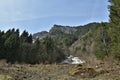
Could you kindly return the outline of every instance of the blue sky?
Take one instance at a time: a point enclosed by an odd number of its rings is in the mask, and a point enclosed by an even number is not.
[[[109,0],[0,0],[0,30],[5,30],[5,31],[9,29],[14,27],[15,28],[19,28],[21,31],[26,30],[30,32],[30,33],[34,33],[39,32],[44,30],[48,30],[47,31],[55,24],[64,25],[68,25],[72,26],[83,25],[92,22],[107,22],[109,21],[109,17],[108,6],[109,3],[107,1]]]

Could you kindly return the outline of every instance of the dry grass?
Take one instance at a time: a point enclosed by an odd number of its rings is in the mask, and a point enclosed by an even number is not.
[[[0,67],[3,67],[8,66],[8,62],[7,64],[6,60],[2,59],[4,60],[0,60]]]
[[[0,67],[0,75],[6,75],[10,77],[11,77],[11,79],[10,79],[8,80],[13,80],[15,79],[16,80],[109,80],[107,79],[114,80],[120,80],[120,64],[114,63],[115,64],[110,64],[110,65],[111,66],[107,66],[105,65],[109,65],[109,64],[105,63],[103,64],[98,64],[101,66],[98,68],[93,68],[90,70],[87,69],[91,69],[89,67],[85,65],[79,68],[77,65],[69,65],[67,64],[63,65],[57,64],[59,65],[54,64],[50,64],[42,65],[44,64],[33,65],[23,64],[25,65],[16,64],[9,66]],[[98,72],[99,72],[99,74],[97,73],[97,75],[95,76],[91,75],[82,77],[81,74],[82,73],[84,72],[87,73],[92,73],[92,74]],[[73,71],[73,73],[75,69],[78,74],[74,74],[72,75],[68,72]],[[0,80],[7,80],[9,79],[2,79],[3,77],[1,78],[0,76]],[[4,78],[6,78],[5,76]],[[15,78],[13,79],[12,78]]]

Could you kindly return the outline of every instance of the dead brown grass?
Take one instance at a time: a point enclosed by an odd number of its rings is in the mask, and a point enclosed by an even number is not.
[[[115,80],[120,79],[120,64],[118,63],[114,63],[109,65],[107,62],[103,62],[105,63],[101,63],[97,64],[101,67],[96,68],[92,68],[92,65],[90,68],[90,64],[88,67],[86,64],[80,67],[77,65],[61,64],[45,64],[47,65],[41,64],[32,65],[28,64],[14,64],[10,66],[8,66],[0,67],[0,75],[7,75],[12,77],[16,80],[106,80],[110,79],[111,80]],[[73,75],[70,74],[70,70],[72,72],[73,70]],[[83,73],[88,75],[85,75],[84,77],[80,76],[84,74]],[[99,74],[97,73],[97,76],[95,72],[99,72]],[[95,73],[95,76],[91,75]],[[91,74],[86,74],[89,73]]]

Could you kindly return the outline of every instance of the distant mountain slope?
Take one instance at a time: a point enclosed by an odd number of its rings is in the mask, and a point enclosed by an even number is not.
[[[77,38],[79,39],[73,43],[69,48],[71,54],[75,56],[84,56],[82,55],[86,56],[87,55],[88,56],[93,54],[94,38],[93,35],[94,30],[93,32],[91,31],[88,32],[80,37],[81,38]]]
[[[47,36],[51,36],[58,37],[66,35],[70,35],[81,36],[85,34],[86,33],[91,30],[91,31],[95,29],[99,24],[100,23],[92,23],[82,26],[69,26],[55,25],[57,24],[53,25],[53,26],[50,30],[49,32],[45,31],[40,32],[33,34],[33,39],[40,38],[41,39]]]
[[[97,30],[96,29],[100,26],[100,23],[92,23],[82,26],[69,26],[55,25],[51,28],[49,32],[48,32],[45,31],[36,33],[33,35],[33,39],[40,38],[38,39],[43,39],[44,41],[44,38],[48,36],[49,37],[50,37],[54,40],[56,45],[62,49],[63,49],[65,54],[68,55],[72,54],[73,56],[77,56],[81,58],[82,57],[90,55],[94,55],[93,52],[94,41],[93,38],[94,40],[93,32]]]
[[[49,33],[52,35],[56,35],[60,33],[61,34],[72,34],[77,31],[77,28],[76,27],[66,26],[59,25],[55,25],[50,29]]]

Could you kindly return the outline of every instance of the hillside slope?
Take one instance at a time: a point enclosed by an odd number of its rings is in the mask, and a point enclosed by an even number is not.
[[[55,25],[52,27],[48,33],[46,33],[40,34],[43,32],[39,32],[35,34],[33,35],[33,39],[36,39],[36,37],[40,39],[41,39],[48,36],[53,38],[57,43],[58,46],[67,47],[68,48],[69,47],[77,40],[87,33],[91,31],[95,30],[100,23],[92,23],[82,26],[74,26],[70,27],[72,26],[67,26]],[[40,37],[43,36],[44,35],[44,37]],[[35,35],[37,34],[37,36]]]

